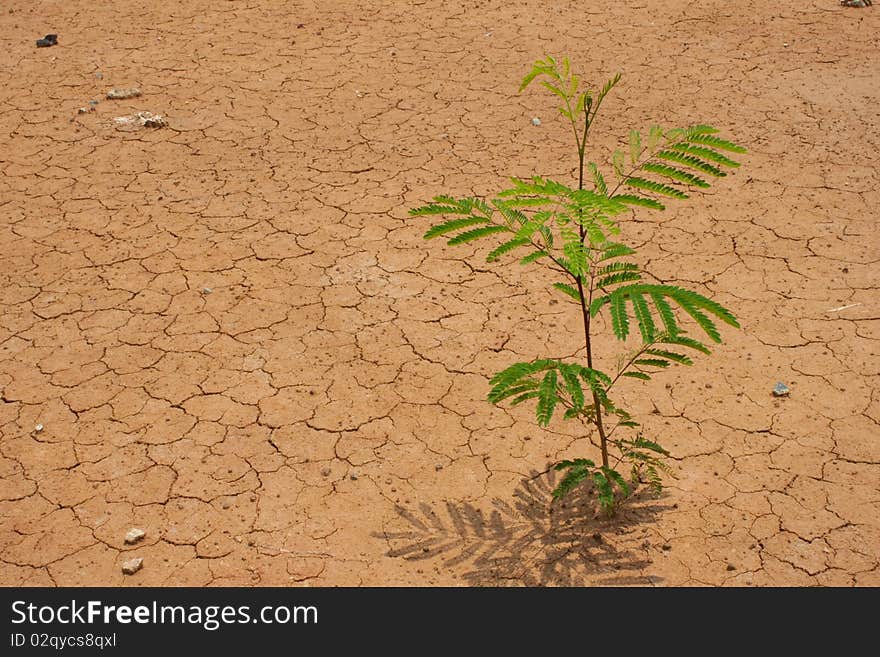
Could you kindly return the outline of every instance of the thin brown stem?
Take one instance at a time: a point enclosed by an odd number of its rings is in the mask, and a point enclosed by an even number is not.
[[[587,361],[587,366],[593,370],[591,330],[591,318],[588,306],[592,299],[594,277],[591,273],[588,295],[585,295],[583,275],[576,277],[581,306]],[[592,388],[592,394],[595,411],[595,417],[593,421],[598,431],[600,439],[600,448],[603,466],[607,468],[609,464],[607,437],[604,429],[600,399],[596,391]],[[582,190],[584,186],[584,161],[586,142],[591,122],[589,108],[585,105],[584,112],[584,129],[582,137],[578,144],[579,168],[578,190]],[[585,236],[585,229],[581,222],[580,229],[580,237],[582,241]],[[594,113],[592,118],[596,118]]]

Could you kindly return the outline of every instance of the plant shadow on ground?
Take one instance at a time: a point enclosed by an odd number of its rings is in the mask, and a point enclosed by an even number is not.
[[[385,555],[413,561],[438,560],[444,568],[464,568],[462,578],[472,586],[560,586],[652,584],[660,582],[658,577],[649,578],[642,572],[651,563],[642,544],[628,536],[641,525],[649,523],[672,506],[644,486],[621,504],[616,515],[610,519],[597,514],[596,491],[585,485],[562,499],[553,500],[556,475],[552,470],[546,473],[536,473],[520,482],[510,502],[495,498],[488,513],[470,503],[447,501],[439,510],[426,503],[419,504],[417,510],[396,506],[396,512],[408,527],[400,531],[376,532],[373,536],[387,541],[390,548]]]

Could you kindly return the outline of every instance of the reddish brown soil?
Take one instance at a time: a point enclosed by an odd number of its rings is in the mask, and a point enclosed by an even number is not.
[[[880,11],[840,8],[834,0],[793,3],[666,0],[651,3],[495,1],[468,3],[168,1],[83,3],[13,0],[0,16],[0,579],[3,585],[385,585],[567,583],[826,585],[880,585],[880,326],[877,229],[880,75],[873,59],[880,45]],[[625,393],[647,428],[674,452],[676,474],[665,497],[638,499],[613,522],[592,519],[577,505],[548,514],[546,481],[520,482],[559,457],[586,453],[569,423],[538,431],[527,409],[497,410],[484,401],[488,375],[512,361],[576,350],[578,319],[552,300],[541,272],[483,264],[483,248],[453,249],[420,238],[428,222],[407,218],[407,210],[437,193],[490,194],[510,176],[537,173],[571,180],[570,134],[541,90],[515,95],[520,76],[545,52],[567,54],[598,83],[619,69],[625,77],[596,126],[593,159],[601,160],[630,127],[710,122],[750,149],[743,168],[702,196],[661,214],[645,212],[624,221],[624,236],[642,248],[648,270],[660,279],[694,286],[733,308],[744,323],[711,358]],[[124,132],[112,119],[141,109],[164,115],[170,127]],[[140,99],[103,101],[108,88],[141,87]],[[132,555],[145,558],[141,572],[124,577],[119,565]],[[141,544],[124,546],[123,535],[134,525],[148,532]],[[36,49],[34,39],[58,32],[59,46]],[[792,386],[789,399],[770,396],[777,380]],[[481,537],[480,514],[501,510]],[[76,114],[90,99],[102,99],[94,113]],[[423,521],[427,507],[436,511],[438,526]]]

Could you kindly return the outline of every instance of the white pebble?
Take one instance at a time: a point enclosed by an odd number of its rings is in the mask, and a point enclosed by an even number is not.
[[[142,539],[143,539],[145,535],[145,531],[139,528],[131,528],[126,534],[124,538],[125,543],[130,545],[136,543]]]
[[[141,569],[143,562],[143,558],[137,557],[122,563],[122,572],[127,575],[131,575],[135,573]]]
[[[541,120],[538,118],[536,117],[531,120],[531,123],[536,126],[540,126],[541,124]]]

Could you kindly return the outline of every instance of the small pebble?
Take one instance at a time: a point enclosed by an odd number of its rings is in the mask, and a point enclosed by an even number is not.
[[[43,431],[44,429],[43,425],[41,424],[37,424],[34,429],[36,433],[39,433]]]
[[[122,572],[127,575],[131,575],[139,571],[142,567],[143,562],[143,558],[137,557],[122,563]]]
[[[350,479],[354,481],[358,480],[358,475],[355,473],[351,473],[350,475]]]
[[[442,470],[444,466],[443,465],[442,463],[439,463],[435,464],[435,470],[438,471]]]
[[[660,547],[664,551],[670,551],[672,548],[673,547],[669,544],[664,544]]]
[[[136,543],[141,540],[145,537],[145,531],[139,528],[131,528],[126,534],[124,538],[124,543],[130,545]]]
[[[96,79],[103,79],[103,73],[99,71],[96,71],[94,75]]]
[[[732,564],[727,564],[726,569],[728,571],[735,571],[737,567]]]
[[[209,287],[203,287],[201,291],[203,293],[201,294],[207,295],[211,294],[213,291],[213,289]]]
[[[229,509],[231,506],[231,502],[228,500],[224,500],[221,504],[222,509]]]
[[[790,395],[790,388],[785,384],[781,382],[777,382],[773,389],[773,395],[777,397],[782,397]]]
[[[324,477],[328,477],[331,473],[331,468],[329,467],[325,467],[321,469],[321,475]]]
[[[531,120],[532,125],[536,126],[540,126],[541,124],[541,120],[538,118],[536,117]]]

